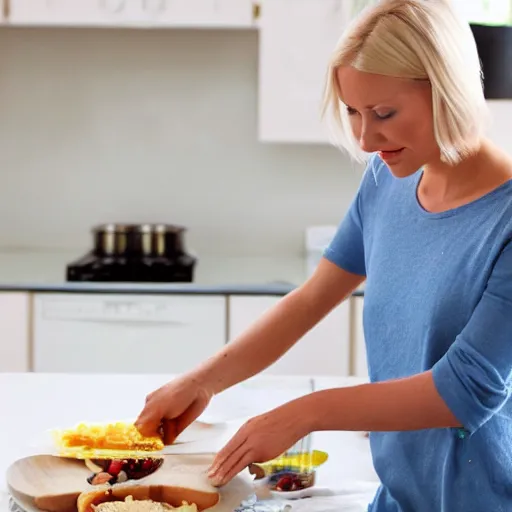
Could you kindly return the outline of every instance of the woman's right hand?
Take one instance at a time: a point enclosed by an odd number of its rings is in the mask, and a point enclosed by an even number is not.
[[[136,420],[135,425],[143,436],[159,436],[163,434],[164,445],[169,445],[206,409],[213,396],[212,392],[194,376],[186,374],[171,381],[148,395],[143,409]]]

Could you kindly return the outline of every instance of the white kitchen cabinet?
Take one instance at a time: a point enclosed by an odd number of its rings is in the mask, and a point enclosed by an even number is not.
[[[347,376],[349,371],[349,305],[346,301],[334,310],[308,333],[280,359],[270,367],[266,369],[264,373],[282,375],[302,375],[306,376],[317,375]],[[229,337],[232,341],[238,336],[263,314],[268,309],[277,303],[280,297],[268,296],[229,296]]]
[[[29,349],[30,303],[30,298],[29,293],[23,292],[0,292],[0,372],[24,372],[29,370],[30,353]]]
[[[363,325],[363,319],[364,297],[352,297],[352,330],[353,336],[351,344],[352,353],[351,359],[354,377],[368,378],[368,371],[366,353],[364,332]]]
[[[329,139],[327,128],[320,120],[320,109],[325,77],[329,58],[338,40],[351,17],[352,0],[261,0],[259,66],[259,139],[264,142],[297,143],[328,143]]]
[[[254,26],[253,8],[254,0],[155,0],[147,2],[146,10],[153,24],[158,26],[181,27],[226,28],[250,28]]]
[[[120,26],[144,23],[144,11],[140,0],[10,0],[9,23],[13,25],[60,26]]]
[[[253,23],[253,0],[10,0],[10,8],[9,23],[15,25],[93,26],[121,27],[125,26],[156,27],[250,27]]]
[[[160,295],[39,293],[34,296],[34,325],[33,329],[34,371],[39,372],[106,373],[182,373],[192,368],[222,348],[226,342],[226,298],[222,296],[180,295]]]

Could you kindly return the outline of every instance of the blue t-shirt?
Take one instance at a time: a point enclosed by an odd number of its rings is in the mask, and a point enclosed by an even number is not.
[[[374,432],[370,434],[373,463],[382,484],[369,511],[377,512],[512,512],[512,410],[511,391],[512,369],[512,187],[511,180],[471,203],[440,213],[429,213],[421,207],[416,194],[423,170],[406,178],[396,179],[377,155],[372,155],[355,198],[325,254],[327,259],[349,272],[366,276],[363,322],[370,379],[374,382],[414,375],[432,369],[437,390],[465,429],[445,428],[405,432]]]

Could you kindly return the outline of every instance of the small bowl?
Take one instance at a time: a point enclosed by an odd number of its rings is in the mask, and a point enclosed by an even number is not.
[[[286,469],[268,476],[267,485],[271,491],[281,493],[299,491],[315,486],[316,475],[316,471],[303,472]]]
[[[316,473],[312,471],[308,473],[302,473],[291,470],[283,470],[260,479],[256,479],[257,485],[265,488],[272,498],[292,500],[308,497],[314,493],[316,477]],[[285,484],[281,489],[276,486]],[[294,480],[300,485],[293,485]]]

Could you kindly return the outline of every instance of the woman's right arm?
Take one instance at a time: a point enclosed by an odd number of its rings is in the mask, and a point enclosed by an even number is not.
[[[364,276],[349,273],[323,257],[314,274],[301,286],[288,294],[258,319],[250,328],[212,357],[195,369],[192,373],[195,378],[213,394],[217,394],[230,387],[257,374],[275,362],[335,307],[350,295],[364,280]]]

